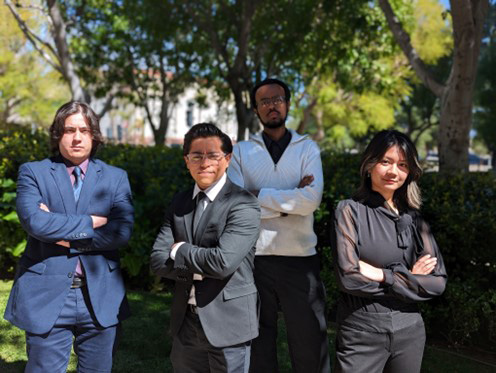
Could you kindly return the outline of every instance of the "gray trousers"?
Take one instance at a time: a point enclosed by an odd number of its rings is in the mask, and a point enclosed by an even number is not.
[[[199,317],[188,310],[180,330],[173,340],[171,355],[170,357],[173,367],[175,373],[248,373],[249,369],[251,346],[251,342],[242,343],[238,345],[225,347],[214,347],[208,341],[203,330]]]
[[[373,327],[359,320],[348,320],[344,323],[339,323],[336,339],[336,356],[334,372],[352,373],[378,373],[382,372],[395,373],[420,373],[425,341],[425,330],[423,321],[419,313],[414,314],[400,315],[402,319],[396,326],[394,322],[386,323],[382,320],[376,319],[372,321]],[[410,325],[404,326],[405,321]]]

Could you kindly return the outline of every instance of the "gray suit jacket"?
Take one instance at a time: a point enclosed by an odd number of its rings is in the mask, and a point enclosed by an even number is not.
[[[176,194],[165,215],[165,221],[154,244],[151,256],[151,267],[154,273],[160,276],[175,280],[175,287],[171,315],[171,331],[173,336],[179,331],[185,315],[194,273],[204,275],[203,281],[195,282],[195,293],[199,317],[207,338],[214,347],[224,347],[246,342],[258,336],[257,293],[253,276],[255,244],[259,234],[260,218],[260,208],[256,198],[227,179],[226,183],[215,199],[203,213],[194,240],[191,230],[194,211],[193,189]],[[170,259],[171,246],[176,242],[185,242],[176,253],[175,260]]]

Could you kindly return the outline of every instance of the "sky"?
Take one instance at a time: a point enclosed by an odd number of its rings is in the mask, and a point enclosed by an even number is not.
[[[445,7],[449,9],[450,8],[449,1],[450,0],[440,0],[440,4],[441,2]]]

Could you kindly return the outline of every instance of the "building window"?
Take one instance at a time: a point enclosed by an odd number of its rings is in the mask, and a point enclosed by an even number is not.
[[[192,127],[193,125],[193,113],[194,103],[191,101],[190,100],[187,104],[186,117],[186,123],[188,127]]]

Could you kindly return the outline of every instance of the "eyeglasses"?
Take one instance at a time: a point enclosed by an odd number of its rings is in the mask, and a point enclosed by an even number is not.
[[[275,97],[263,99],[260,100],[258,104],[263,108],[269,107],[271,104],[275,106],[278,106],[285,102],[286,102],[286,98],[283,96],[275,96]]]
[[[202,163],[205,158],[206,158],[210,161],[214,162],[218,162],[227,155],[224,153],[209,153],[205,154],[195,153],[190,153],[186,155],[186,157],[190,163],[197,164]]]

